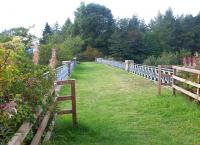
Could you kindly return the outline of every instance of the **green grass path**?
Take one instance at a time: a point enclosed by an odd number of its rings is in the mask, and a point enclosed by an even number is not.
[[[100,64],[90,63],[80,63],[74,71],[72,78],[77,79],[77,102],[78,124],[78,128],[74,129],[71,126],[71,115],[65,115],[57,118],[54,135],[51,140],[51,144],[62,145],[191,145],[200,145],[200,108],[193,102],[189,101],[183,96],[171,96],[171,89],[164,89],[162,92],[162,96],[157,96],[156,84],[154,82],[147,80],[135,75],[116,68]],[[61,94],[66,94],[68,90],[66,87],[61,90]],[[61,104],[61,108],[66,108],[66,104]]]

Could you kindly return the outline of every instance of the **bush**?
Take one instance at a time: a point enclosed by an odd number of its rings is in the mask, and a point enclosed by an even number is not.
[[[85,60],[94,61],[96,57],[100,57],[102,54],[95,48],[87,48],[85,52],[84,51],[84,56]]]
[[[155,65],[153,66],[162,65],[180,65],[182,64],[181,59],[185,56],[190,56],[191,54],[191,52],[187,51],[189,50],[183,49],[178,52],[164,52],[160,55],[162,56],[157,57],[153,56],[149,56],[146,60],[145,59],[143,63],[146,65]]]
[[[18,128],[23,122],[28,120],[33,122],[33,116],[37,109],[38,105],[42,105],[42,101],[45,95],[49,96],[51,88],[52,88],[55,76],[53,71],[49,68],[44,66],[39,65],[35,66],[29,58],[27,58],[24,52],[24,46],[19,39],[14,38],[10,42],[0,43],[0,142],[4,144],[8,141]],[[44,77],[44,73],[49,71],[49,77],[47,78]],[[12,102],[13,106],[12,108],[8,105]],[[12,109],[12,113],[10,110]]]
[[[157,64],[157,58],[156,57],[152,55],[153,56],[150,56],[146,59],[144,60],[143,64],[147,65],[151,65],[156,66]]]
[[[163,52],[161,56],[160,57],[150,56],[145,60],[144,59],[144,63],[143,64],[147,65],[151,65],[155,66],[160,65],[177,65],[181,64],[181,61],[179,53],[175,52],[176,53],[168,52]]]
[[[51,59],[51,54],[52,48],[56,48],[57,52],[57,56],[58,64],[61,64],[62,62],[63,61],[70,60],[74,57],[77,57],[77,55],[80,51],[83,43],[82,39],[78,36],[74,37],[67,37],[61,42],[58,41],[62,38],[58,37],[58,38],[52,36],[52,37],[47,44],[40,45],[39,50],[40,60],[39,58],[39,63],[44,65],[48,65],[49,63],[50,57]]]

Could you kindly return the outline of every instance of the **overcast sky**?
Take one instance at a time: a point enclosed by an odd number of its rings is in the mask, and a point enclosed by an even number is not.
[[[120,17],[118,18],[131,17],[136,14],[140,18],[144,19],[147,24],[151,18],[157,16],[159,10],[163,14],[170,6],[176,15],[186,14],[190,14],[197,15],[200,10],[200,0],[84,0],[25,0],[0,0],[0,31],[14,27],[22,26],[27,27],[34,25],[36,26],[30,31],[37,36],[40,37],[43,29],[46,22],[49,22],[50,25],[54,25],[57,20],[59,24],[62,25],[68,17],[73,20],[74,18],[74,12],[76,8],[80,6],[80,2],[83,1],[87,4],[92,2],[104,5],[109,8],[110,8],[114,17],[115,18]]]

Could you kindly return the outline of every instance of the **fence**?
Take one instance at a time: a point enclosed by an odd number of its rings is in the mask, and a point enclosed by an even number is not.
[[[45,128],[46,128],[50,118],[53,113],[52,109],[53,110],[57,104],[58,101],[69,100],[73,101],[72,102],[72,109],[66,111],[66,110],[59,111],[58,114],[67,114],[72,113],[73,124],[74,128],[77,124],[76,115],[76,101],[75,84],[75,80],[68,80],[69,77],[72,71],[76,65],[76,61],[73,61],[67,65],[66,64],[56,69],[56,85],[70,84],[71,86],[71,92],[70,96],[56,96],[56,89],[55,85],[54,88],[51,93],[51,95],[54,98],[53,103],[52,103],[42,119],[42,121],[38,124],[40,124],[38,129],[31,142],[31,145],[38,145],[41,141]],[[10,140],[8,143],[8,145],[21,145],[33,126],[33,123],[29,122],[24,122],[20,127],[15,134]],[[43,117],[41,115],[43,111],[42,107],[39,106],[37,113],[35,114],[35,118],[37,121],[39,117]],[[46,100],[48,100],[48,96],[45,96],[43,100],[43,104],[46,104]],[[48,72],[44,74],[44,77],[48,77],[49,72],[48,74]],[[50,138],[49,131],[45,138]]]
[[[172,86],[173,90],[173,94],[175,95],[175,92],[176,90],[181,92],[199,101],[200,101],[200,95],[199,97],[200,89],[200,70],[192,69],[184,67],[173,66],[174,71],[173,80]],[[191,81],[187,79],[180,77],[177,73],[179,72],[183,72],[192,73],[194,78],[196,74],[197,78],[196,81]],[[196,88],[196,93],[194,93],[185,89],[184,88],[177,84],[177,82],[181,82],[181,83],[189,85]]]
[[[68,63],[66,63],[59,67],[55,69],[56,81],[66,80],[71,74],[72,70],[74,69],[76,65],[76,61],[68,61]],[[44,73],[44,77],[46,77],[47,79],[49,72],[45,72],[47,73]]]
[[[158,71],[158,67],[152,66],[143,65],[134,63],[128,63],[117,61],[112,60],[108,60],[101,58],[96,58],[96,62],[98,63],[107,64],[121,69],[125,69],[126,65],[128,65],[128,71],[143,77],[150,80],[154,81],[158,81],[158,76],[159,72]],[[166,68],[170,66],[162,66],[161,68],[161,72],[162,76],[161,79],[162,84],[169,85],[172,83],[172,79],[171,75],[173,74],[173,69],[169,68]]]
[[[66,64],[63,65],[57,68],[56,69],[56,80],[59,81],[67,79],[71,74],[72,70],[74,69],[76,65],[76,61],[71,61],[70,63]]]
[[[159,65],[158,67],[138,64],[127,62],[127,64],[125,60],[125,63],[112,60],[106,60],[102,58],[97,58],[96,61],[98,63],[107,64],[118,68],[125,69],[128,65],[128,71],[143,77],[150,80],[155,81],[157,82],[158,86],[158,93],[160,96],[161,92],[161,85],[168,85],[172,87],[174,96],[176,90],[181,92],[195,99],[200,101],[200,95],[199,97],[200,91],[200,70],[193,69],[184,67],[174,66],[163,66]],[[197,77],[196,82],[183,78],[177,75],[177,72],[181,72],[181,71],[189,73],[192,73],[193,77],[196,73]],[[181,83],[189,85],[193,87],[196,87],[196,93],[194,93],[185,89],[180,86],[177,82],[181,82]],[[123,67],[121,67],[121,64],[123,64]]]
[[[120,61],[108,60],[101,58],[96,58],[96,62],[109,65],[122,69],[125,69],[125,63]]]

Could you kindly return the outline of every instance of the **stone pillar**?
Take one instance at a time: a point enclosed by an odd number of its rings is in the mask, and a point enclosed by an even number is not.
[[[54,48],[52,48],[52,55],[50,60],[50,64],[49,64],[51,68],[55,68],[57,64],[56,51],[56,49]]]
[[[75,56],[73,59],[75,66],[77,65],[77,58]]]
[[[34,45],[33,48],[33,58],[32,59],[34,60],[32,60],[35,65],[37,65],[39,60],[39,51],[37,45]]]
[[[130,70],[131,63],[132,64],[135,62],[133,60],[125,60],[125,71],[129,72]]]

